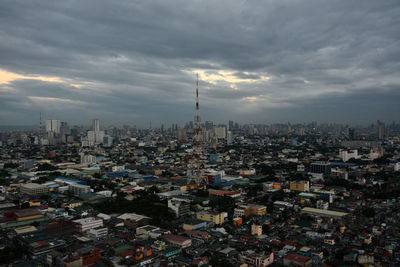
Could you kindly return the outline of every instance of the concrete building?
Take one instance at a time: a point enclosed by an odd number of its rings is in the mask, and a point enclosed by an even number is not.
[[[263,226],[259,225],[252,224],[251,227],[251,233],[252,235],[256,235],[258,236],[262,235],[262,227]]]
[[[245,252],[239,256],[240,260],[244,262],[250,266],[263,267],[267,266],[273,263],[274,261],[274,255],[273,253],[265,254],[261,254],[249,253]]]
[[[99,119],[93,119],[92,124],[92,130],[96,132],[97,130],[97,132],[100,131],[100,126]]]
[[[97,228],[93,228],[88,230],[87,233],[88,236],[94,238],[99,238],[107,236],[108,232],[108,228],[106,227],[99,227]]]
[[[162,239],[174,246],[177,246],[183,248],[189,247],[193,244],[192,243],[191,239],[175,235],[169,234],[167,234],[162,236]]]
[[[341,212],[328,210],[306,207],[301,210],[301,213],[308,214],[314,216],[328,217],[335,218],[341,218],[349,214],[347,213]]]
[[[182,199],[171,198],[173,199],[168,200],[168,208],[169,208],[175,212],[176,217],[180,217],[186,215],[190,213],[190,202]]]
[[[309,192],[310,188],[310,184],[309,181],[291,181],[290,184],[290,190],[295,191],[305,192]]]
[[[69,185],[69,190],[76,196],[80,196],[81,194],[90,193],[90,186],[86,185],[78,184],[73,184]]]
[[[358,157],[358,150],[346,150],[340,149],[339,152],[339,156],[343,162],[346,162],[351,159],[357,159]]]
[[[86,154],[82,153],[80,153],[81,163],[82,164],[86,164],[90,163],[95,164],[97,163],[97,159],[96,156]]]
[[[184,128],[179,128],[178,133],[178,142],[182,144],[183,143],[187,142],[187,136],[186,129]]]
[[[32,195],[37,195],[45,193],[47,193],[49,189],[45,186],[40,184],[34,183],[28,183],[26,184],[21,184],[20,187],[20,192],[25,194]]]
[[[220,139],[224,139],[228,136],[227,135],[226,127],[215,127],[214,130],[214,134],[216,138]]]
[[[234,217],[247,217],[252,215],[261,216],[265,215],[267,211],[267,207],[265,205],[261,205],[249,204],[247,205],[240,205],[236,208],[234,210]]]
[[[50,119],[46,120],[46,131],[47,133],[60,134],[60,126],[61,128],[60,120],[59,120]]]
[[[218,225],[219,224],[223,224],[224,222],[224,213],[215,212],[211,211],[204,211],[196,213],[196,217],[197,219],[205,221],[212,222]]]
[[[73,221],[82,233],[95,228],[102,227],[103,225],[103,220],[98,218],[92,217],[88,217],[86,218],[78,219]]]
[[[325,175],[331,173],[331,167],[330,163],[326,162],[315,162],[311,164],[311,172],[314,173],[321,173]]]

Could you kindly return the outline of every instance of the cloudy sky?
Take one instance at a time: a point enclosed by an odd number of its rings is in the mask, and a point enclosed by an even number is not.
[[[195,76],[199,72],[200,92],[200,112],[202,119],[223,122],[230,120],[252,123],[297,122],[339,122],[357,124],[374,122],[378,119],[399,122],[400,104],[400,1],[337,0],[269,0],[263,1],[209,0],[158,0],[87,0],[65,1],[43,0],[1,0],[0,5],[0,125],[26,125],[38,124],[40,111],[44,118],[55,118],[74,124],[88,124],[92,118],[99,118],[103,124],[112,125],[133,124],[144,127],[151,121],[155,125],[186,122],[194,118]]]

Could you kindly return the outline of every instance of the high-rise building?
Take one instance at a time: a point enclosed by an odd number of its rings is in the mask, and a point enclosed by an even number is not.
[[[227,136],[227,142],[228,146],[230,144],[232,144],[233,140],[233,135],[232,131],[228,131]]]
[[[46,132],[48,133],[59,134],[60,132],[60,120],[51,119],[47,119],[46,122]]]
[[[214,130],[215,136],[216,138],[225,139],[227,135],[226,127],[215,127]]]
[[[96,132],[100,131],[100,126],[99,119],[94,119],[92,123],[92,130]]]
[[[179,128],[178,133],[178,142],[181,143],[185,143],[187,140],[187,136],[186,129],[184,128]]]
[[[67,122],[61,122],[60,127],[60,131],[62,135],[65,135],[70,134],[70,130]]]
[[[205,121],[204,125],[206,130],[210,130],[213,129],[213,122],[211,121]]]
[[[355,129],[353,128],[349,128],[348,131],[348,138],[351,140],[355,140]]]
[[[232,131],[234,128],[234,122],[233,121],[229,121],[228,124],[228,130]]]
[[[386,134],[385,124],[379,120],[377,122],[377,133],[378,139],[384,139]]]
[[[102,144],[104,141],[104,131],[88,131],[87,135],[87,139],[89,143],[90,147],[91,146],[98,144]]]
[[[330,174],[331,172],[331,166],[329,162],[315,162],[311,164],[311,172],[313,173],[317,173]]]

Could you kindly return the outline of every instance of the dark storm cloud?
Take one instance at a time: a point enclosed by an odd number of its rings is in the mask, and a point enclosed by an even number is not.
[[[369,122],[367,113],[389,119],[396,119],[392,100],[397,94],[400,83],[399,73],[400,67],[400,3],[396,1],[344,1],[299,0],[253,1],[87,1],[0,1],[0,69],[26,76],[58,77],[60,81],[16,80],[0,85],[0,114],[0,124],[22,124],[31,122],[38,110],[45,110],[49,115],[73,122],[85,122],[96,116],[108,123],[128,123],[146,124],[150,120],[157,123],[192,120],[195,71],[201,72],[200,89],[201,112],[203,119],[231,120],[227,113],[245,121],[249,119],[261,122],[269,122],[277,119],[301,121],[316,120],[315,115],[332,120],[342,120]],[[381,105],[377,113],[368,108],[374,100],[379,99]],[[331,106],[348,112],[332,112]]]

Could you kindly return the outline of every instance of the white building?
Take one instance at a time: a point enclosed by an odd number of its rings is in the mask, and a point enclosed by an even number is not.
[[[102,227],[103,225],[103,220],[98,218],[92,217],[87,217],[89,218],[84,218],[75,220],[73,221],[77,226],[82,233],[95,228]]]
[[[189,200],[173,198],[168,200],[168,208],[169,208],[174,211],[174,212],[177,218],[178,217],[189,214],[190,212],[190,204]]]
[[[86,164],[91,163],[96,164],[97,162],[97,160],[96,156],[85,154],[84,153],[80,153],[81,159],[81,164]]]
[[[20,187],[20,192],[29,195],[37,195],[45,193],[47,193],[49,189],[47,188],[49,187],[40,184],[34,183],[27,183],[25,184],[21,184]]]
[[[104,141],[104,135],[105,137],[104,131],[88,131],[87,135],[87,139],[89,143],[90,147],[91,146],[98,144],[102,144]]]
[[[87,236],[94,238],[98,238],[102,237],[107,236],[108,232],[108,228],[106,227],[97,227],[99,228],[94,228],[90,229],[86,232]]]
[[[88,193],[92,192],[89,190],[91,189],[90,186],[86,185],[78,184],[72,184],[70,185],[69,186],[69,190],[76,196],[78,196],[82,194]]]
[[[393,166],[395,172],[399,171],[400,169],[400,163],[398,162],[394,164],[394,168]]]
[[[232,144],[233,140],[233,135],[232,131],[228,131],[227,136],[227,144]]]
[[[100,126],[99,119],[94,119],[92,123],[92,130],[96,132],[96,131],[100,131]]]
[[[342,160],[343,162],[347,162],[349,160],[353,158],[356,159],[358,158],[358,150],[344,150],[340,149],[339,152],[339,156]]]
[[[49,119],[47,120],[46,121],[46,132],[48,133],[59,134],[60,132],[60,120]]]
[[[215,127],[214,130],[215,137],[221,139],[225,139],[227,137],[226,128],[227,127]]]

